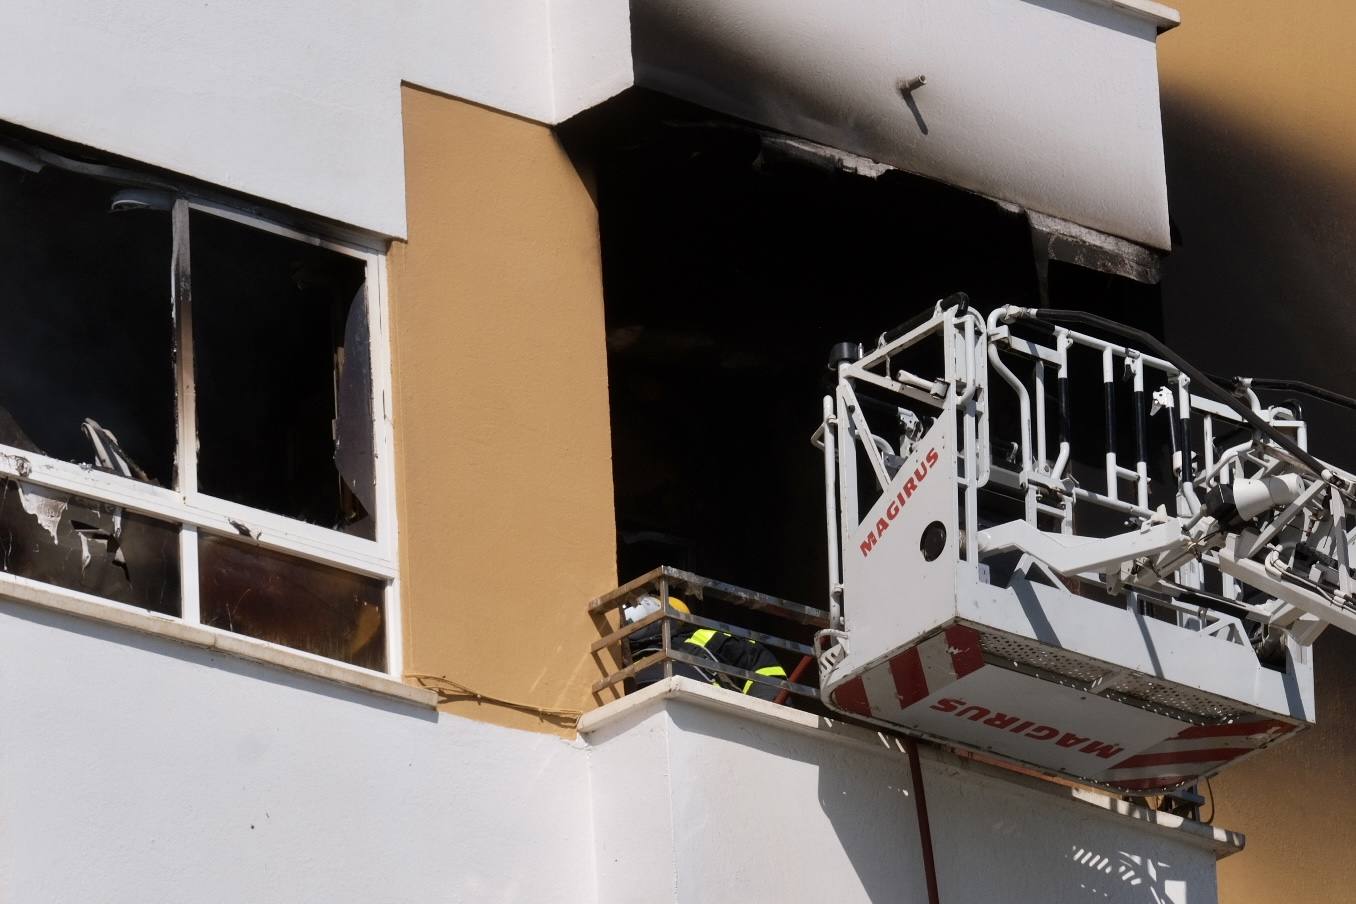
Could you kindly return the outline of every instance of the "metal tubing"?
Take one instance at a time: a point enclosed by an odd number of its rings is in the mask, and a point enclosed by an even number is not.
[[[850,385],[844,383],[840,388],[847,416],[851,424],[857,440],[866,456],[882,492],[890,486],[890,479],[880,452],[875,443],[871,432]]]
[[[1103,351],[1103,374],[1106,440],[1106,473],[1107,495],[1114,499],[1119,499],[1119,476],[1116,455],[1116,438],[1115,419],[1116,415],[1113,353],[1109,348]]]
[[[1136,355],[1131,360],[1134,400],[1135,418],[1137,490],[1137,500],[1140,507],[1148,509],[1147,427],[1146,416],[1147,412],[1144,397],[1144,384],[1143,361],[1141,356]]]
[[[830,624],[837,628],[841,615],[841,569],[840,562],[841,548],[838,530],[837,479],[837,448],[835,434],[834,406],[832,397],[825,395],[822,405],[823,414],[822,443],[824,463],[827,549],[828,553],[829,601]]]
[[[1058,369],[1058,396],[1060,411],[1060,449],[1055,462],[1051,469],[1051,476],[1056,480],[1060,479],[1069,464],[1071,453],[1070,439],[1071,433],[1071,415],[1068,385],[1068,349],[1071,343],[1069,331],[1061,329],[1057,333],[1057,349],[1060,361]]]
[[[1178,391],[1178,416],[1181,426],[1181,464],[1179,478],[1179,490],[1190,515],[1197,517],[1202,510],[1195,492],[1195,487],[1192,481],[1193,473],[1191,430],[1191,417],[1192,409],[1191,394],[1189,390],[1190,378],[1185,374],[1179,374],[1177,381]]]
[[[940,904],[933,845],[927,808],[925,792],[917,742],[914,738],[905,735],[903,742],[910,765],[911,782],[914,790],[916,813],[928,900],[929,904]]]
[[[1033,364],[1033,376],[1035,407],[1035,424],[1034,428],[1036,448],[1036,462],[1040,468],[1046,467],[1049,461],[1048,456],[1046,431],[1047,427],[1046,406],[1045,365],[1040,359]]]
[[[962,410],[965,463],[964,531],[965,541],[965,560],[972,565],[978,562],[978,454],[977,406],[975,396],[977,385],[974,363],[975,320],[967,314],[965,319],[964,336],[965,348],[964,359],[967,390],[964,402],[959,403]]]
[[[788,689],[792,693],[812,699],[819,699],[819,694],[815,688],[779,678],[761,675],[749,670],[711,659],[701,658],[675,649],[669,655],[673,661],[693,666],[707,672],[715,672],[737,678],[782,689]]]
[[[1118,499],[1112,499],[1097,493],[1085,489],[1081,487],[1074,487],[1073,496],[1078,499],[1098,504],[1113,510],[1145,519],[1152,517],[1153,513],[1146,505],[1142,506]]]
[[[706,628],[746,640],[804,655],[810,655],[814,653],[813,647],[799,642],[781,638],[774,635],[742,627],[738,625],[710,618],[668,609],[664,614],[670,621],[691,626],[695,628]]]
[[[1031,430],[1031,405],[1029,395],[1024,385],[1001,359],[997,345],[990,343],[988,352],[989,364],[1014,390],[1018,396],[1021,428],[1020,441],[1021,461],[1022,465],[1021,480],[1025,484],[1032,469],[1032,454],[1030,438]],[[991,331],[997,329],[997,319],[1004,309],[997,309],[990,315],[988,326]]]
[[[670,658],[672,650],[672,634],[671,621],[666,618],[661,625],[661,649],[665,657],[663,668],[663,674],[666,679],[673,676],[673,667]],[[661,574],[659,582],[659,591],[661,610],[668,614],[674,611],[669,605],[669,584],[667,575]]]
[[[788,677],[788,684],[794,684],[799,681],[804,672],[814,661],[814,655],[806,655],[801,658]],[[790,694],[789,688],[784,688],[779,691],[777,697],[773,700],[776,705],[784,705],[789,698]]]
[[[838,507],[839,517],[839,536],[842,543],[846,544],[859,523],[859,504],[857,488],[857,460],[849,421],[845,414],[845,388],[850,365],[843,363],[839,365],[838,384],[835,393],[835,419],[837,427],[838,469],[838,487],[843,490],[839,495]]]
[[[665,613],[661,610],[657,610],[632,623],[623,625],[621,628],[606,635],[590,645],[589,653],[595,653],[625,640],[631,635],[643,629],[665,617]]]
[[[1188,389],[1188,379],[1183,375],[1178,377],[1178,406],[1177,415],[1181,424],[1180,449],[1182,458],[1181,471],[1181,479],[1184,484],[1189,483],[1193,475],[1191,431],[1191,412],[1190,393]]]

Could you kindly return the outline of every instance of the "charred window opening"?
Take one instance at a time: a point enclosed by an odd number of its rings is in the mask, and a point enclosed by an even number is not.
[[[822,458],[808,441],[819,421],[830,347],[841,340],[868,341],[960,289],[985,306],[1039,301],[1026,218],[980,197],[897,171],[859,176],[786,140],[638,91],[617,101],[613,116],[572,123],[577,148],[592,138],[602,234],[620,578],[630,579],[664,563],[785,598],[822,605],[826,591]]]
[[[396,565],[379,503],[377,457],[380,414],[374,405],[374,326],[371,272],[381,258],[347,240],[329,240],[263,219],[209,189],[7,126],[0,128],[0,301],[7,316],[0,347],[0,572],[158,612],[372,669],[394,669],[385,607]]]
[[[8,573],[169,615],[180,614],[179,526],[134,513],[117,506],[6,479],[0,483],[0,569]]]
[[[374,538],[370,370],[367,360],[365,269],[362,260],[195,210],[190,216],[194,348],[198,444],[198,487],[206,494],[370,538]]]
[[[1156,260],[1146,252],[1125,266],[1115,252],[1079,245],[1080,235],[1052,237],[1024,210],[646,92],[632,91],[561,127],[574,159],[586,162],[601,224],[620,580],[626,582],[664,563],[787,599],[825,607],[827,570],[822,455],[809,441],[821,418],[820,401],[832,382],[827,366],[830,348],[842,340],[874,345],[882,333],[961,290],[982,313],[1004,304],[1071,307],[1099,311],[1158,332],[1158,290],[1137,280],[1156,278]],[[761,630],[760,617],[703,601],[700,614]],[[883,436],[898,436],[910,429],[894,407],[869,413]],[[1074,429],[1101,434],[1102,425],[1087,418]],[[901,362],[939,374],[941,362]]]
[[[298,558],[279,555],[222,537],[203,536],[199,545],[202,623],[375,670],[386,669],[383,599],[384,583]]]
[[[101,466],[84,426],[90,420],[111,434],[136,469],[134,476],[168,486],[173,483],[175,390],[172,360],[173,326],[169,275],[172,235],[168,211],[145,210],[129,213],[112,210],[114,189],[106,182],[47,166],[36,172],[0,163],[0,301],[6,316],[0,339],[0,443],[72,462]]]

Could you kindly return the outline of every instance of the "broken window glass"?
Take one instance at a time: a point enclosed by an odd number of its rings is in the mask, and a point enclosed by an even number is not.
[[[48,166],[33,170],[0,161],[0,307],[5,317],[0,344],[0,443],[170,486],[173,479],[175,432],[172,309],[170,295],[171,230],[166,197],[153,192],[120,189],[113,184]]]
[[[204,535],[199,539],[200,602],[202,623],[378,671],[385,669],[384,582],[226,538]]]
[[[198,586],[202,623],[372,669],[385,669],[385,583],[225,537],[200,536],[198,571],[181,575],[181,525],[132,512],[99,497],[112,485],[95,479],[77,496],[32,485],[17,455],[48,456],[163,487],[186,488],[182,463],[196,460],[196,485],[203,494],[375,540],[376,489],[371,338],[365,259],[222,216],[192,210],[173,191],[145,188],[143,177],[45,151],[32,153],[0,144],[0,309],[7,315],[0,341],[0,445],[11,447],[10,471],[23,480],[0,478],[0,571],[175,616],[181,615],[181,584]],[[192,401],[196,442],[185,447],[176,421],[179,386]],[[192,324],[192,354],[180,347],[172,285],[180,286],[183,325]],[[190,501],[168,492],[155,498],[169,505]]]
[[[198,484],[204,493],[371,539],[375,537],[371,380],[364,260],[195,210],[190,217],[191,269],[198,437]]]
[[[0,480],[0,568],[12,574],[175,616],[180,615],[180,582],[178,526],[133,513],[116,506],[20,482]]]

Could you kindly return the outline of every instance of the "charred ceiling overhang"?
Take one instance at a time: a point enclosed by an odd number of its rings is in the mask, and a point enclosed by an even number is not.
[[[695,157],[711,154],[738,155],[752,167],[769,173],[781,168],[802,168],[867,180],[918,179],[916,175],[857,153],[750,124],[643,90],[632,90],[562,126],[562,136],[572,148],[594,157],[605,148],[634,152],[666,146],[670,153]],[[1031,210],[1006,200],[950,186],[956,196],[989,202],[1010,214],[1024,216],[1029,226],[1035,265],[1043,285],[1049,261],[1058,261],[1146,284],[1158,284],[1162,251],[1056,217]],[[944,181],[921,179],[941,185]]]
[[[1030,210],[1000,199],[992,199],[1003,208],[1026,216],[1031,228],[1033,249],[1038,269],[1042,271],[1049,260],[1055,260],[1148,284],[1159,282],[1161,253],[1151,248],[1065,220]],[[777,155],[811,165],[874,179],[897,169],[862,156],[799,138],[759,129],[750,129],[758,136],[765,154]]]
[[[1161,249],[1170,247],[1155,49],[1156,34],[1176,23],[1176,14],[1159,4],[1137,0],[1019,0],[979,5],[940,0],[857,0],[847,8],[804,0],[632,0],[633,53],[637,85],[874,162],[929,177],[1136,244]],[[1072,229],[1059,230],[1053,253],[1098,261]]]

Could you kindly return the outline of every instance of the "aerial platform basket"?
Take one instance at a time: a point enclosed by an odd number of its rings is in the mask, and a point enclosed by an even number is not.
[[[1195,394],[1206,380],[1164,349],[1152,354],[1038,320],[1035,312],[1002,308],[985,320],[962,304],[940,305],[924,322],[887,333],[873,351],[839,347],[835,394],[824,400],[824,424],[814,440],[824,450],[830,555],[831,627],[816,636],[822,698],[829,706],[858,718],[1123,792],[1147,795],[1180,789],[1310,726],[1314,720],[1312,642],[1326,624],[1356,628],[1343,505],[1351,499],[1351,478],[1305,453],[1303,425],[1284,408],[1264,408],[1246,387]],[[1100,446],[1094,480],[1073,477],[1071,445],[1090,436]],[[1071,410],[1071,384],[1085,363],[1100,403],[1087,415]],[[1172,473],[1151,480],[1150,451],[1154,437],[1171,437]],[[1145,383],[1163,383],[1150,402]]]

